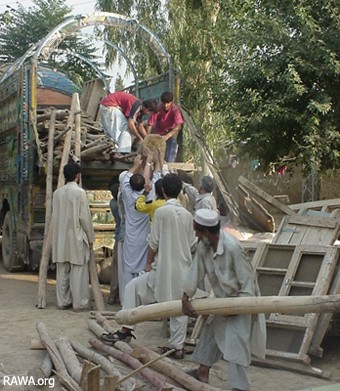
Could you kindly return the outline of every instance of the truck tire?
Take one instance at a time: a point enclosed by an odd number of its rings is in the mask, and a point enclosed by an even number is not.
[[[18,256],[16,236],[12,221],[10,217],[10,212],[7,212],[4,219],[2,230],[2,257],[5,269],[10,272],[13,272],[23,270],[25,264],[20,260]]]

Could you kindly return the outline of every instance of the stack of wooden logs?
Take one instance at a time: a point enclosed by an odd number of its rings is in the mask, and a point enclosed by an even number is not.
[[[80,140],[81,152],[80,156],[81,160],[110,160],[115,147],[114,141],[106,136],[100,123],[92,120],[91,118],[84,113],[81,113],[79,126],[81,135]],[[37,126],[42,154],[46,158],[48,151],[48,137],[50,127],[54,126],[54,159],[59,160],[61,159],[63,148],[64,137],[68,130],[67,120],[70,115],[70,110],[57,110],[55,119],[51,118],[52,108],[39,110],[37,117]],[[75,143],[74,135],[71,142],[71,151],[72,147]],[[72,113],[73,115],[78,113]]]
[[[101,342],[100,337],[103,333],[116,331],[112,327],[111,319],[114,317],[114,313],[106,312],[94,312],[88,320],[89,330],[96,336],[89,339],[89,348],[76,341],[70,340],[64,336],[54,340],[49,334],[45,324],[39,321],[36,326],[39,336],[39,340],[31,340],[31,349],[46,349],[47,352],[40,366],[32,369],[28,375],[37,379],[42,378],[48,379],[54,371],[61,384],[69,390],[103,391],[114,390],[122,390],[127,391],[147,389],[149,390],[176,391],[190,390],[195,391],[222,391],[221,389],[207,384],[202,383],[186,373],[188,369],[165,357],[173,352],[173,350],[161,355],[136,342],[117,342],[113,345]]]

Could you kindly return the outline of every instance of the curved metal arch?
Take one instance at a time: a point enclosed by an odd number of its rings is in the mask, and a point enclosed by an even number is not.
[[[36,60],[41,56],[45,59],[49,58],[52,48],[58,46],[65,38],[67,36],[85,27],[102,25],[111,26],[132,32],[140,36],[149,46],[152,49],[160,63],[166,64],[170,67],[171,63],[169,55],[160,41],[157,36],[140,23],[138,23],[136,19],[117,14],[106,12],[96,12],[91,14],[74,16],[67,19],[54,28],[41,42],[33,56]]]
[[[163,45],[156,35],[143,25],[138,23],[136,19],[113,13],[105,12],[96,12],[88,15],[79,15],[70,17],[66,19],[58,25],[44,38],[35,44],[21,57],[12,64],[4,74],[0,80],[1,82],[18,69],[24,63],[27,58],[32,57],[34,62],[38,62],[39,56],[48,61],[51,54],[66,37],[86,27],[104,25],[123,29],[134,33],[142,38],[154,52],[159,62],[168,66],[170,74],[172,74],[172,66],[170,57]]]
[[[92,67],[103,82],[105,86],[105,90],[109,92],[109,85],[107,81],[107,80],[112,78],[104,74],[95,63],[91,61],[87,58],[79,54],[69,51],[71,50],[65,49],[61,49],[55,48],[53,52],[53,53],[62,54],[67,54],[80,59],[81,60],[85,62],[91,67]]]

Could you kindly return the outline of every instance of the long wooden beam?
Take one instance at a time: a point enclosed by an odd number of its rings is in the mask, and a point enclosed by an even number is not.
[[[242,297],[226,298],[209,298],[192,300],[191,302],[198,315],[233,315],[244,314],[267,313],[296,314],[333,312],[340,312],[340,295],[324,295],[322,296],[283,296]],[[116,315],[116,322],[122,324],[130,325],[145,321],[168,317],[182,316],[182,305],[180,300],[167,302],[152,304],[131,309],[120,310]]]

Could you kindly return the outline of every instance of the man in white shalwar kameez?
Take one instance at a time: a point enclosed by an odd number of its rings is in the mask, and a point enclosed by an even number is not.
[[[182,300],[183,313],[189,316],[197,316],[189,300],[194,294],[197,288],[204,289],[204,279],[206,275],[216,298],[258,296],[260,294],[255,273],[245,252],[239,241],[227,233],[220,230],[219,214],[215,211],[206,209],[199,209],[194,216],[194,228],[199,241],[196,253],[184,287],[184,292]],[[229,362],[228,369],[228,383],[233,391],[250,391],[250,382],[248,376],[248,370],[251,360],[251,354],[264,358],[266,342],[266,330],[264,314],[252,315],[221,316],[209,316],[205,323],[197,346],[191,358],[195,362],[200,364],[197,370],[190,373],[203,382],[208,382],[210,367],[222,357]]]
[[[182,293],[183,279],[192,264],[192,255],[196,247],[196,240],[193,229],[193,219],[191,214],[181,205],[177,199],[182,187],[182,182],[176,174],[167,174],[162,181],[163,190],[166,201],[165,205],[159,208],[155,212],[150,234],[148,238],[149,249],[148,261],[145,267],[145,273],[134,279],[126,286],[123,309],[133,308],[155,302],[162,302],[181,299]],[[187,330],[188,316],[183,316],[170,318],[170,336],[167,347],[163,350],[175,349],[173,357],[178,359],[184,356],[183,348]],[[111,335],[113,341],[118,340],[126,340],[126,336],[131,337],[132,326],[124,326],[121,330]],[[111,340],[106,338],[108,335],[101,337],[105,340]]]
[[[134,278],[138,276],[140,272],[144,270],[145,265],[147,258],[148,245],[147,238],[150,231],[149,215],[137,211],[135,205],[137,198],[143,194],[145,182],[149,178],[151,170],[150,168],[153,160],[151,153],[145,160],[139,154],[136,158],[133,167],[126,173],[122,179],[121,189],[125,215],[125,237],[124,237],[122,266],[123,272],[123,280],[121,284],[121,292],[122,294],[121,301],[124,301],[124,292],[126,284]],[[161,176],[161,169],[159,161],[152,176],[152,182],[155,183]],[[154,195],[154,191],[149,197],[152,198]]]
[[[95,238],[91,214],[86,193],[82,188],[78,186],[80,175],[80,165],[73,163],[65,165],[63,170],[66,182],[66,184],[55,191],[53,198],[52,235],[52,257],[53,261],[57,266],[56,291],[57,297],[57,304],[59,308],[65,309],[73,306],[73,311],[81,311],[89,309],[89,280],[88,263],[90,255],[90,250]]]

